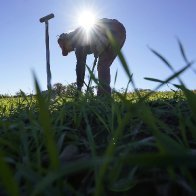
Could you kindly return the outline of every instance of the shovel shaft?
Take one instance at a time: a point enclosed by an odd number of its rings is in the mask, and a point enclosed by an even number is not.
[[[50,62],[50,57],[49,42],[49,25],[47,20],[45,23],[45,35],[46,51],[46,60],[47,76],[47,86],[48,90],[51,89],[51,77]]]

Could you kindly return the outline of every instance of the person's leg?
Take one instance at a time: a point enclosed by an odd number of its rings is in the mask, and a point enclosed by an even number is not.
[[[85,72],[85,68],[87,55],[83,49],[80,49],[75,51],[77,60],[76,69],[77,82],[76,80],[77,84],[77,88],[80,92],[81,90],[81,89],[84,83]]]
[[[80,92],[84,83],[85,69],[85,64],[77,64],[76,67],[77,81],[76,80],[77,84],[77,88]]]
[[[98,67],[98,76],[100,85],[98,86],[98,90],[97,95],[100,96],[104,95],[105,94],[111,94],[110,81],[110,67],[114,60],[118,54],[118,49],[117,49],[110,47],[109,47],[99,56]],[[126,33],[124,27],[121,27],[120,25],[118,33],[113,35],[119,49],[120,50],[124,44],[126,37]]]
[[[100,96],[104,95],[105,94],[111,95],[110,80],[110,67],[114,60],[117,56],[118,55],[118,51],[117,50],[110,47],[102,53],[99,57],[98,66],[97,65],[98,72],[98,76],[100,85],[98,87],[97,95]],[[120,39],[116,39],[117,43],[118,43],[120,48],[118,49],[121,49],[125,41],[125,37],[124,37],[119,40]]]
[[[111,93],[110,82],[110,67],[116,56],[114,56],[113,51],[109,51],[105,52],[101,55],[100,55],[98,63],[98,68],[97,66],[98,72],[99,83],[97,95],[100,96],[109,94],[108,95],[112,94]]]

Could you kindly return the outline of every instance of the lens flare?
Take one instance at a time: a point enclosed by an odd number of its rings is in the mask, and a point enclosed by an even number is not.
[[[85,11],[81,13],[78,17],[78,24],[83,27],[86,31],[90,31],[93,27],[96,21],[96,18],[94,14],[90,11]]]

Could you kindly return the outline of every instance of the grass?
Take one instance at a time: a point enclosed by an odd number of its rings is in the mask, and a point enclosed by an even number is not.
[[[82,94],[76,99],[68,98],[64,95],[51,99],[41,94],[36,78],[35,83],[37,95],[29,97],[23,95],[17,98],[0,99],[0,195],[102,195],[131,195],[138,196],[147,195],[173,195],[196,195],[196,150],[196,95],[194,91],[188,90],[180,79],[180,75],[192,65],[187,59],[181,43],[179,42],[180,50],[186,64],[183,68],[175,72],[170,63],[158,53],[151,49],[153,53],[157,56],[168,66],[172,73],[164,82],[153,78],[145,78],[158,83],[156,90],[176,77],[181,85],[174,85],[179,89],[175,91],[165,92],[137,90],[123,55],[119,56],[135,92],[114,92],[112,97],[104,97],[100,98],[92,95]]]

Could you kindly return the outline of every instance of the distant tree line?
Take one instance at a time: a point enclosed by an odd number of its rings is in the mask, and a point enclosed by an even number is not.
[[[52,87],[52,93],[56,95],[57,96],[63,96],[74,97],[76,95],[77,91],[77,86],[76,82],[66,85],[64,85],[60,83],[55,83]],[[0,94],[0,99],[4,98],[17,97],[30,96],[34,96],[34,94],[32,93],[28,94],[21,90],[19,90],[19,91],[15,93],[15,95],[4,94]],[[112,93],[118,92],[122,94],[127,93],[125,94],[134,93],[131,91],[127,91],[127,89],[123,88],[121,88],[121,89],[117,91],[114,89],[112,89]],[[98,88],[95,86],[93,86],[88,89],[88,93],[95,95],[95,90]],[[138,87],[137,91],[141,93],[148,93],[153,91],[150,89],[139,89]],[[196,93],[196,90],[192,90],[192,92]],[[43,91],[43,93],[47,92],[47,90],[45,91]]]
[[[75,95],[77,91],[77,87],[76,83],[72,83],[67,85],[64,85],[60,83],[55,83],[52,88],[52,91],[58,96],[64,95],[72,97],[75,96]]]

